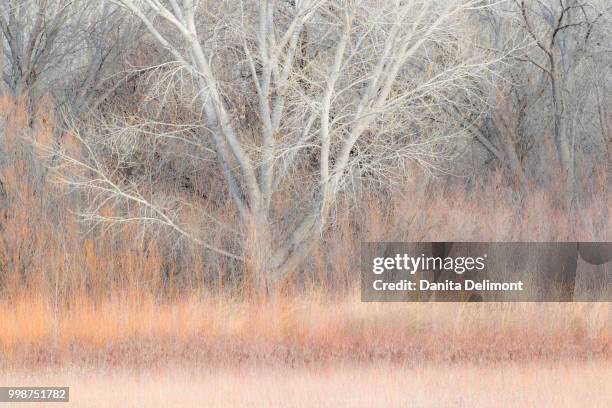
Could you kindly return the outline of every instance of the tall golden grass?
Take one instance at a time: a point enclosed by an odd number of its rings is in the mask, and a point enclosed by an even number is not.
[[[485,362],[572,359],[610,359],[612,352],[609,306],[604,304],[362,304],[357,295],[335,299],[313,294],[297,298],[279,297],[258,303],[227,298],[194,296],[170,302],[162,302],[138,292],[120,293],[106,300],[96,302],[84,296],[76,298],[68,306],[59,309],[44,298],[32,294],[0,303],[0,351],[3,367],[70,365],[144,365],[169,364],[179,361],[217,365],[260,363],[276,365],[304,366],[334,361],[403,364],[430,361],[446,363],[460,361]]]

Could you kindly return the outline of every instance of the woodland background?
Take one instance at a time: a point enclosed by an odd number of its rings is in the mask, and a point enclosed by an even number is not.
[[[330,1],[206,2],[11,0],[0,6],[2,101],[0,289],[8,295],[33,284],[65,301],[76,291],[97,296],[136,286],[162,297],[203,289],[225,293],[250,288],[259,293],[285,286],[332,288],[344,292],[355,284],[354,265],[358,243],[367,240],[571,240],[608,240],[610,235],[611,80],[611,10],[605,1],[465,1],[337,2]]]

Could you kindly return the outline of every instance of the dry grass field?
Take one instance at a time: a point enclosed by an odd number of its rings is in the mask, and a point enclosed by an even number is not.
[[[0,382],[4,385],[51,385],[71,387],[71,406],[86,407],[302,407],[373,407],[378,406],[455,407],[526,406],[549,407],[608,407],[612,402],[612,355],[611,316],[608,304],[361,304],[357,295],[337,300],[314,294],[294,299],[282,297],[262,302],[196,297],[170,302],[157,302],[149,297],[125,294],[106,301],[94,302],[76,298],[70,306],[58,307],[39,298],[25,296],[0,304]]]
[[[322,364],[327,362],[416,364],[421,362],[448,363],[456,362],[555,361],[562,359],[587,360],[606,360],[612,356],[609,307],[607,303],[545,304],[518,303],[450,304],[393,304],[361,303],[357,295],[335,300],[313,295],[293,299],[282,297],[260,302],[213,298],[206,301],[195,297],[169,302],[156,302],[151,297],[125,295],[106,301],[93,302],[76,298],[71,306],[56,307],[40,298],[20,298],[0,303],[0,349],[3,368],[69,366],[151,366],[183,361],[205,365],[236,366],[261,363],[292,367]]]
[[[124,297],[98,304],[81,304],[70,309],[56,310],[39,300],[23,298],[12,304],[0,305],[1,384],[8,385],[71,386],[71,407],[302,407],[373,407],[377,406],[456,407],[524,406],[545,407],[608,407],[612,402],[612,345],[608,304],[362,304],[357,297],[341,300],[328,300],[314,296],[300,300],[278,299],[260,304],[215,299],[208,301],[192,299],[160,305],[149,299]]]

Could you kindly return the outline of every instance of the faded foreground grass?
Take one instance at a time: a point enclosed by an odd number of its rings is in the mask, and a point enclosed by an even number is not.
[[[1,383],[10,385],[37,384],[53,384],[71,387],[71,406],[88,407],[530,407],[612,407],[612,364],[601,362],[564,361],[553,363],[501,363],[482,365],[470,364],[420,365],[410,368],[387,364],[337,365],[330,367],[289,369],[285,368],[261,368],[212,370],[205,368],[169,368],[164,370],[96,371],[63,370],[59,372],[7,373],[0,375]]]

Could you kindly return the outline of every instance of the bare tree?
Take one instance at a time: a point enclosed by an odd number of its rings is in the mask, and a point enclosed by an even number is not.
[[[87,0],[5,0],[0,6],[0,48],[4,62],[0,74],[7,89],[15,95],[27,95],[32,102],[45,95],[52,95],[60,105],[65,105],[76,113],[88,106],[100,103],[110,87],[106,81],[117,63],[129,47],[139,26],[130,23],[128,16],[122,9],[116,6]]]
[[[3,79],[11,91],[18,94],[22,94],[27,90],[31,90],[38,79],[38,75],[50,64],[54,54],[54,45],[62,31],[62,27],[66,24],[70,10],[70,1],[46,3],[48,2],[30,2],[19,0],[10,0],[3,3],[0,13],[0,27],[7,45],[7,51],[6,55],[9,62],[9,72],[5,74]]]
[[[602,57],[606,53],[601,44],[610,40],[609,13],[611,9],[605,2],[596,1],[558,0],[537,1],[523,0],[514,0],[518,16],[518,26],[533,41],[534,47],[515,57],[520,61],[530,63],[540,74],[539,84],[531,92],[537,96],[530,101],[533,108],[537,103],[546,109],[550,109],[552,126],[550,134],[553,138],[563,178],[565,182],[567,199],[570,204],[576,195],[576,150],[580,143],[578,132],[585,124],[587,118],[595,116],[586,112],[587,105],[592,103],[588,94],[600,87],[589,80],[602,70],[609,71],[609,66]],[[540,98],[543,94],[550,97],[550,104],[543,104]],[[544,110],[538,109],[540,115],[548,117]],[[592,133],[593,129],[589,129],[586,133]]]
[[[180,88],[185,104],[193,104],[203,117],[189,122],[169,123],[163,106],[139,126],[124,117],[98,126],[100,144],[74,132],[85,153],[81,156],[64,151],[63,182],[93,191],[98,202],[87,215],[93,220],[159,222],[219,254],[245,261],[261,288],[269,288],[294,271],[333,220],[333,206],[354,179],[373,179],[391,182],[408,169],[406,162],[415,160],[427,169],[438,168],[456,153],[465,130],[448,111],[481,109],[485,101],[465,103],[466,98],[481,99],[475,89],[487,78],[486,72],[495,57],[472,44],[478,35],[468,21],[483,6],[480,0],[432,0],[360,1],[302,0],[291,2],[274,0],[227,2],[184,0],[112,0],[136,15],[151,35],[174,59],[156,67],[155,97],[166,102]],[[233,252],[207,242],[200,231],[192,231],[175,210],[177,201],[124,175],[117,164],[109,165],[101,155],[100,146],[118,152],[126,146],[109,145],[108,129],[117,129],[121,140],[163,139],[191,147],[182,160],[215,161],[223,175],[224,184],[240,217],[244,242],[240,252]],[[143,211],[119,219],[101,215],[102,205],[112,202],[138,207]]]

